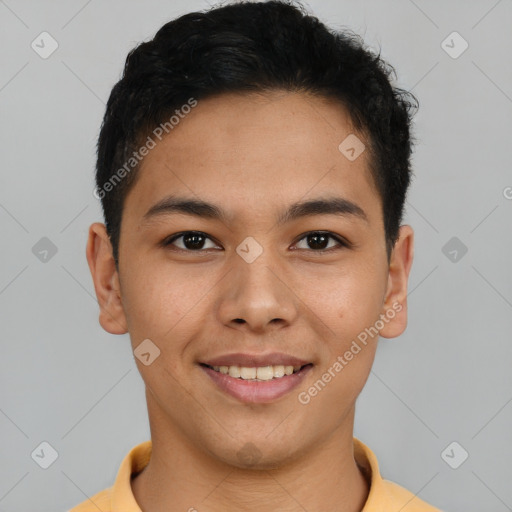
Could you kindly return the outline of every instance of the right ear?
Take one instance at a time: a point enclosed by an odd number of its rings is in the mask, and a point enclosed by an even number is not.
[[[106,230],[106,226],[101,223],[93,223],[90,227],[86,251],[86,255],[89,267],[94,283],[95,290],[100,310],[99,321],[104,330],[112,334],[125,334],[127,332],[127,324],[124,310],[122,306],[119,276],[115,264],[111,242]]]

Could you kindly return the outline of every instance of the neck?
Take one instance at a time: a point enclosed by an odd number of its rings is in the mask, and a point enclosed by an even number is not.
[[[270,470],[241,469],[214,458],[197,449],[182,434],[171,429],[163,421],[152,421],[151,426],[152,450],[150,462],[142,472],[132,479],[132,488],[136,501],[144,512],[198,511],[203,512],[233,512],[275,509],[285,512],[311,512],[327,510],[350,512],[361,512],[368,496],[369,485],[356,464],[353,452],[353,427],[354,409],[340,427],[329,436],[293,462]]]

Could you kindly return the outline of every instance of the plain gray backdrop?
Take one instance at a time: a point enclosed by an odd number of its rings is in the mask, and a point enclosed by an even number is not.
[[[415,258],[410,279],[408,328],[400,338],[380,341],[374,368],[357,405],[355,435],[376,452],[383,476],[398,483],[448,512],[502,512],[512,509],[512,427],[512,280],[510,266],[512,259],[512,2],[508,0],[451,1],[399,0],[379,1],[309,0],[311,11],[334,29],[352,28],[397,69],[397,85],[413,91],[420,103],[413,130],[418,141],[413,159],[415,177],[408,198],[405,222],[415,229]],[[89,224],[103,220],[99,202],[93,197],[95,146],[108,95],[120,76],[127,52],[139,42],[150,39],[161,25],[182,13],[209,8],[204,0],[101,1],[97,0],[50,1],[0,0],[0,139],[1,143],[0,222],[2,241],[0,273],[1,348],[0,425],[1,439],[0,512],[54,512],[66,510],[113,483],[123,457],[136,444],[150,438],[143,384],[132,354],[128,335],[114,336],[103,331],[98,322],[98,306],[84,252]],[[42,450],[50,457],[55,449],[57,459],[45,470],[37,456]]]

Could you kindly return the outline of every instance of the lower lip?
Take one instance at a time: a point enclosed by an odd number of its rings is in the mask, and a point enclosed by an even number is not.
[[[238,378],[234,378],[216,371],[206,366],[200,365],[202,369],[217,385],[221,390],[243,402],[250,403],[266,403],[271,402],[285,395],[298,386],[308,372],[313,368],[311,364],[302,368],[297,372],[290,375],[286,375],[280,378],[276,378],[266,381],[257,381],[245,380]]]

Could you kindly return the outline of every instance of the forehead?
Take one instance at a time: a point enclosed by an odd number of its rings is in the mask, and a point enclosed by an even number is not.
[[[141,209],[155,203],[170,192],[233,206],[233,210],[246,211],[250,209],[255,216],[271,203],[290,202],[334,193],[357,203],[380,203],[369,169],[369,152],[365,150],[356,158],[351,160],[342,150],[344,141],[356,136],[361,148],[367,142],[362,135],[355,133],[349,114],[340,102],[303,94],[275,91],[263,94],[227,94],[198,101],[197,105],[190,113],[182,116],[179,122],[161,141],[154,137],[156,144],[143,159],[136,183],[126,199],[126,205],[134,195],[141,210],[137,212],[141,217],[146,212]]]

